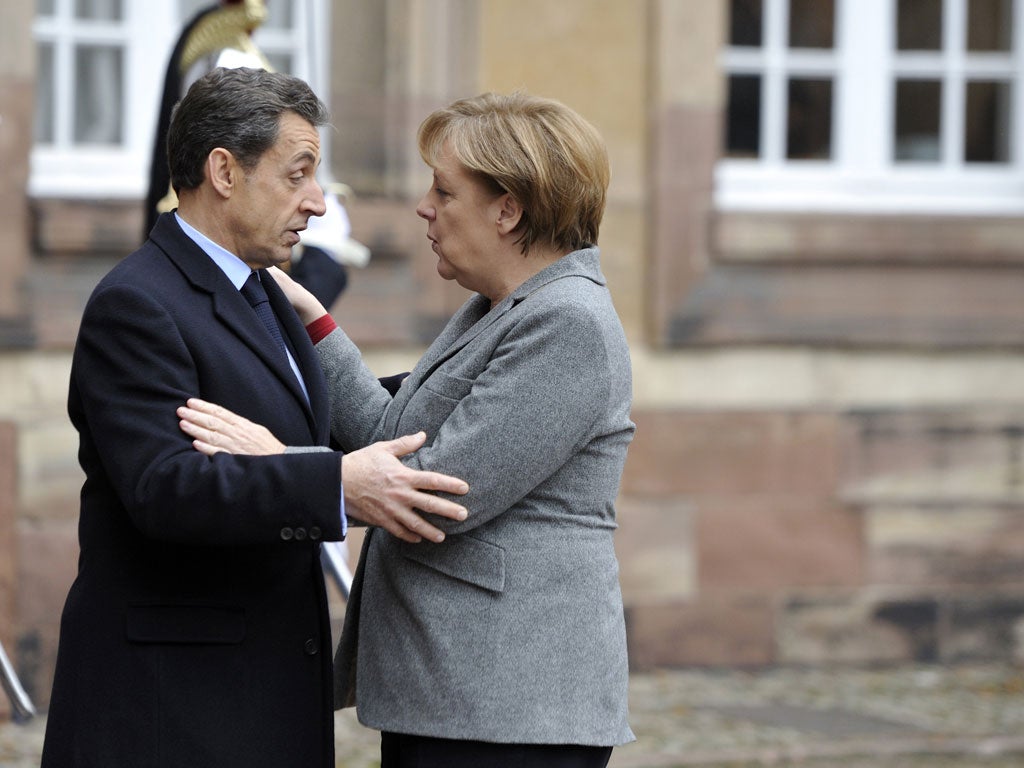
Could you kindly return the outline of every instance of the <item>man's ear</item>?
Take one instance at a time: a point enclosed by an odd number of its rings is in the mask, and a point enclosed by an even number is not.
[[[215,192],[225,198],[230,197],[237,182],[240,170],[231,152],[222,148],[214,148],[208,156],[206,163],[206,174]]]
[[[506,235],[514,231],[522,219],[523,213],[522,207],[519,203],[511,194],[506,192],[498,200],[500,206],[498,212],[497,223],[499,234]]]

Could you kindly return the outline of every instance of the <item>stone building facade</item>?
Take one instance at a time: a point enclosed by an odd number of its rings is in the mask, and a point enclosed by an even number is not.
[[[332,170],[358,193],[349,206],[355,234],[374,254],[331,311],[364,348],[381,374],[407,369],[466,294],[436,278],[422,227],[412,208],[429,179],[414,150],[414,130],[428,110],[471,92],[520,88],[563,100],[593,121],[608,141],[614,176],[601,241],[603,262],[633,353],[636,433],[622,484],[618,544],[632,663],[636,669],[686,665],[850,664],[1024,658],[1024,301],[1024,218],[1013,215],[736,211],[717,208],[714,195],[727,95],[720,63],[731,3],[721,0],[519,0],[334,0],[331,6],[330,101],[338,128],[331,146]],[[47,703],[61,605],[77,565],[77,444],[64,410],[70,354],[84,300],[101,274],[136,245],[142,220],[141,201],[28,196],[35,73],[32,40],[33,0],[11,0],[0,28],[0,217],[6,235],[0,259],[0,636],[36,702]]]

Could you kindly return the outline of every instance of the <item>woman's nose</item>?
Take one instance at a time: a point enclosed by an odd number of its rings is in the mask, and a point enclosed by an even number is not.
[[[431,220],[434,216],[434,210],[431,206],[427,204],[426,198],[422,198],[416,206],[416,212],[418,216],[427,220]]]

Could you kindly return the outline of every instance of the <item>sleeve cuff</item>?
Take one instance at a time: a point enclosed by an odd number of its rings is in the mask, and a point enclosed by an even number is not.
[[[338,327],[330,314],[325,314],[307,325],[306,330],[310,338],[311,342],[315,345]]]

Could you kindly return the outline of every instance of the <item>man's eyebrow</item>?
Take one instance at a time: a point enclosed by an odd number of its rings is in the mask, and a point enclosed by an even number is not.
[[[294,156],[292,162],[295,163],[311,163],[319,165],[320,160],[311,150],[302,150]]]

